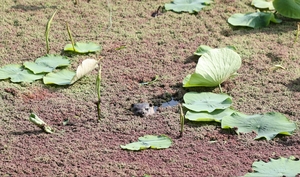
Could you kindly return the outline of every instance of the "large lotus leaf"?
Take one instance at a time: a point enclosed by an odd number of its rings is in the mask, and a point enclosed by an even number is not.
[[[265,9],[274,10],[274,7],[272,3],[273,0],[253,0],[251,4],[252,5],[256,7],[256,8]]]
[[[85,53],[96,52],[101,50],[101,46],[97,45],[99,44],[91,43],[84,43],[76,42],[74,46],[75,50],[73,48],[72,44],[68,44],[64,47],[64,51],[70,51],[72,52],[83,53],[81,54]]]
[[[286,17],[297,19],[300,19],[300,0],[274,0],[273,2],[273,6],[274,6],[277,12]]]
[[[172,141],[168,136],[164,135],[158,135],[160,136],[152,135],[145,135],[144,137],[140,137],[138,140],[138,142],[134,142],[126,145],[121,145],[122,150],[123,149],[132,150],[138,151],[136,150],[143,150],[148,148],[157,149],[163,149],[171,147]]]
[[[199,112],[203,111],[212,112],[217,109],[225,109],[230,107],[232,103],[232,101],[231,97],[225,94],[217,94],[209,92],[204,92],[200,93],[194,92],[189,92],[185,94],[183,98],[185,103],[184,102],[183,106],[190,110],[195,112]]]
[[[295,123],[290,122],[285,116],[279,113],[273,112],[264,114],[248,115],[239,115],[234,113],[230,116],[224,117],[222,120],[221,125],[222,123],[222,128],[237,128],[236,132],[239,133],[248,133],[253,131],[258,135],[254,138],[257,139],[264,137],[268,140],[272,139],[278,134],[291,135],[292,133],[296,128],[296,127]]]
[[[201,112],[187,111],[185,118],[191,121],[212,121],[221,122],[222,118],[226,116],[229,116],[235,112],[235,111],[229,108],[228,108],[224,110],[222,109],[214,110],[214,111],[210,113],[208,112]]]
[[[65,85],[70,85],[73,77],[74,77],[76,73],[74,71],[70,71],[65,69],[58,72],[54,73],[51,73],[53,72],[47,74],[47,75],[43,77],[43,80],[44,84],[48,84]]]
[[[175,0],[171,3],[165,4],[165,9],[168,10],[172,10],[176,12],[187,12],[191,13],[198,12],[204,7],[212,2],[211,0]]]
[[[196,67],[196,71],[192,75],[188,75],[183,81],[183,87],[194,87],[201,86],[210,87],[217,86],[223,82],[236,73],[236,72],[241,66],[241,58],[236,52],[231,49],[227,48],[220,49],[212,49],[203,54],[199,59]]]
[[[270,22],[271,21],[275,23],[280,23],[283,21],[275,18],[273,13],[265,12],[252,12],[250,13],[243,14],[239,13],[235,14],[230,17],[229,16],[228,23],[229,23],[234,26],[242,26],[254,28],[260,28],[268,26]]]
[[[252,173],[248,173],[243,177],[290,177],[294,177],[300,174],[300,162],[299,160],[295,160],[293,157],[287,158],[281,157],[278,159],[270,159],[270,162],[257,161],[252,164],[252,169],[255,171]]]
[[[38,58],[35,62],[26,62],[25,61],[24,66],[36,74],[39,73],[46,73],[51,72],[57,67],[67,66],[70,64],[69,60],[65,57],[61,56],[49,55]]]

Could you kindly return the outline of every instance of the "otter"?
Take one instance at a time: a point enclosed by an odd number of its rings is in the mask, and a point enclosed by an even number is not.
[[[146,103],[135,103],[137,104],[132,104],[131,106],[131,110],[134,114],[142,117],[146,117],[154,114],[155,113],[154,106],[152,104]]]

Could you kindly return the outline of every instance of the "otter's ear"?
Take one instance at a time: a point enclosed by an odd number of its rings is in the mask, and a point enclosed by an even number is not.
[[[150,104],[148,105],[151,107],[154,105]]]

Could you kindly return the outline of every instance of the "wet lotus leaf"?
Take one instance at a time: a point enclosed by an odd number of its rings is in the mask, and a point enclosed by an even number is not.
[[[138,151],[138,150],[142,150],[150,148],[153,149],[163,149],[171,147],[172,141],[168,136],[164,135],[158,135],[160,136],[152,135],[146,135],[144,136],[139,138],[138,141],[139,142],[135,142],[125,145],[121,145],[121,147],[122,149]]]
[[[258,161],[252,164],[252,168],[254,171],[253,173],[249,173],[244,176],[245,177],[290,177],[294,177],[300,174],[300,161],[296,160],[292,157],[288,158],[281,157],[278,159],[272,159],[271,158],[269,162]]]
[[[270,113],[263,114],[249,115],[241,115],[233,113],[231,116],[227,116],[223,118],[221,124],[222,128],[236,128],[236,132],[239,133],[248,133],[253,131],[258,135],[254,138],[256,139],[265,138],[269,140],[273,139],[277,134],[289,135],[293,134],[292,133],[296,128],[296,127],[295,123],[291,122],[283,115],[279,113],[274,112],[270,112]]]

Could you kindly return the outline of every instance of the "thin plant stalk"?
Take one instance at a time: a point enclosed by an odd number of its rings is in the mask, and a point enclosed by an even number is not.
[[[46,27],[45,33],[46,43],[46,47],[47,53],[48,55],[50,50],[49,43],[49,35],[51,23],[54,17],[57,12],[57,9],[52,15],[48,21]]]
[[[108,31],[111,29],[112,25],[112,8],[110,2],[110,0],[107,0],[107,3],[109,11],[109,24],[107,30]]]
[[[101,109],[100,105],[101,101],[101,65],[100,65],[96,81],[97,93],[98,98],[97,105],[98,117],[98,121],[102,120],[101,119]]]
[[[179,104],[180,118],[180,127],[181,125],[180,130],[180,136],[178,137],[182,137],[183,136],[184,126],[184,119],[185,119],[183,111],[181,104]]]
[[[222,89],[221,84],[219,84],[219,88],[221,93],[223,93]]]
[[[296,39],[295,37],[294,45],[297,41],[299,36],[300,30],[300,23],[298,23],[297,28]]]
[[[75,43],[72,36],[71,31],[67,22],[66,25],[69,37],[70,38],[73,49],[74,52],[75,50]]]

